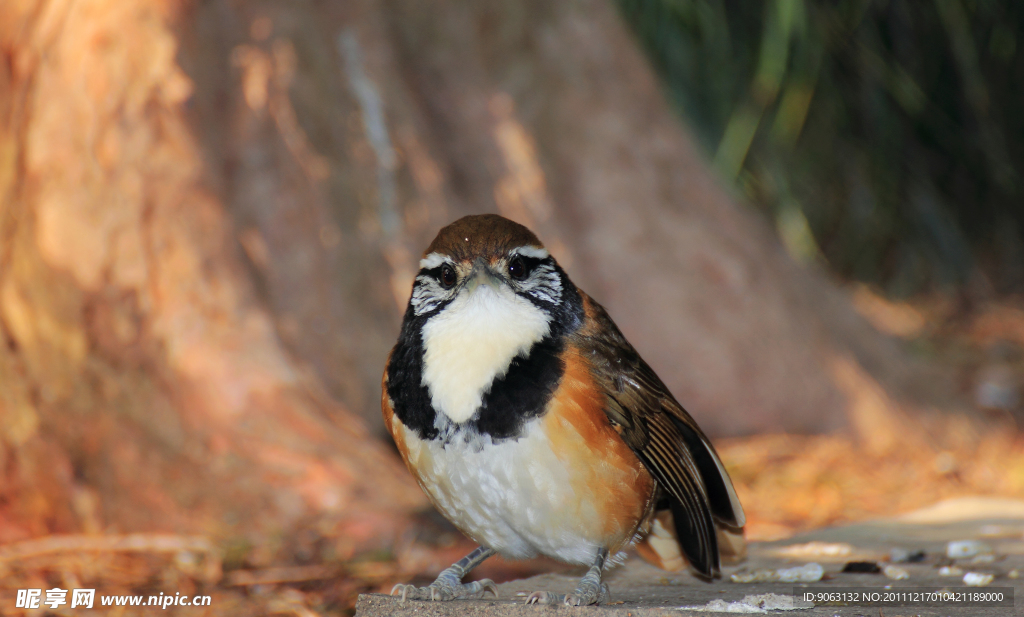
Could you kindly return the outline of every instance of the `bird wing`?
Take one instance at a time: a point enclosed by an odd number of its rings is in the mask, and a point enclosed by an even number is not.
[[[589,326],[578,331],[576,344],[580,346],[592,363],[592,371],[598,384],[607,394],[606,414],[624,440],[659,484],[667,503],[662,504],[671,510],[678,542],[693,568],[708,578],[719,573],[719,555],[715,523],[738,529],[744,526],[745,517],[731,481],[713,446],[690,415],[675,399],[664,384],[624,337],[604,309],[590,298],[585,298]]]

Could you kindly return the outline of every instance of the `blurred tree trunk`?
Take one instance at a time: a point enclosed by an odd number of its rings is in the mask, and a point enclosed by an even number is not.
[[[168,528],[261,539],[306,528],[341,539],[341,555],[388,538],[407,512],[424,504],[419,491],[370,433],[379,431],[379,379],[422,250],[439,227],[462,214],[496,211],[533,227],[581,286],[607,306],[624,331],[702,424],[718,435],[767,431],[822,431],[881,422],[896,396],[919,400],[920,374],[893,345],[855,317],[843,296],[823,277],[792,264],[762,219],[733,202],[714,180],[666,103],[646,63],[612,7],[604,2],[310,1],[18,0],[0,5],[0,437],[3,470],[0,541],[56,530]]]
[[[287,347],[318,374],[333,395],[347,402],[380,432],[376,398],[380,365],[395,337],[419,254],[440,226],[467,213],[498,212],[534,228],[581,286],[607,306],[627,335],[702,424],[716,436],[775,431],[821,432],[862,425],[902,403],[935,403],[947,394],[897,347],[853,313],[847,297],[818,272],[800,267],[786,255],[766,221],[736,202],[720,187],[665,101],[652,72],[611,4],[597,0],[551,3],[394,0],[384,3],[205,3],[192,16],[181,61],[198,86],[191,108],[237,224],[240,239]]]
[[[0,488],[0,542],[51,531],[166,530],[209,533],[230,542],[266,544],[303,527],[339,540],[331,551],[338,556],[389,543],[407,511],[424,503],[417,488],[380,442],[368,438],[363,422],[335,401],[281,349],[271,318],[252,289],[215,176],[206,173],[195,129],[185,122],[185,102],[197,93],[175,58],[180,43],[170,26],[182,17],[168,3],[145,0],[64,1],[5,3],[0,8],[0,119],[0,437],[3,478]]]

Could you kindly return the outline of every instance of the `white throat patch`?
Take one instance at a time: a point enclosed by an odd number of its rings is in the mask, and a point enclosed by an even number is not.
[[[481,283],[473,291],[464,290],[442,311],[427,321],[423,328],[424,361],[423,382],[429,389],[434,408],[456,423],[466,422],[474,415],[495,379],[504,375],[513,359],[519,355],[525,355],[533,344],[543,339],[550,331],[547,314],[503,285],[497,288],[488,283]]]

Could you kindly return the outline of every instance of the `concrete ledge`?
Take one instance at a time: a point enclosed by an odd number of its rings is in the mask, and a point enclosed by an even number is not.
[[[1013,588],[1017,606],[1013,608],[962,607],[954,604],[938,607],[909,606],[904,607],[824,606],[767,611],[771,614],[799,617],[931,615],[989,617],[1024,614],[1024,577],[1024,552],[1024,508],[1020,517],[997,509],[1000,518],[952,517],[921,524],[911,517],[820,530],[784,541],[751,544],[747,561],[723,570],[723,579],[707,584],[685,573],[668,573],[650,566],[635,556],[605,575],[612,596],[605,605],[581,608],[524,605],[525,596],[534,591],[545,590],[563,594],[571,592],[584,570],[569,574],[550,574],[499,584],[499,598],[446,602],[404,601],[382,594],[365,594],[359,597],[355,612],[358,617],[487,615],[492,616],[534,616],[584,611],[588,614],[613,617],[696,616],[727,613],[706,610],[724,607],[722,602],[741,603],[746,596],[771,593],[792,598],[797,582],[731,583],[730,574],[766,569],[786,568],[815,562],[824,566],[824,580],[805,584],[807,589],[868,587],[875,588],[964,587],[963,572],[990,573],[995,577],[989,587]],[[854,574],[841,572],[848,561],[880,561],[884,567],[892,549],[926,552],[923,562],[897,564],[909,578],[894,581],[883,574]],[[953,576],[940,576],[940,566],[952,563],[945,555],[947,542],[957,540],[979,540],[994,549],[992,561],[960,559],[954,564],[963,573]],[[705,606],[704,612],[681,608]],[[744,607],[733,605],[731,613]]]

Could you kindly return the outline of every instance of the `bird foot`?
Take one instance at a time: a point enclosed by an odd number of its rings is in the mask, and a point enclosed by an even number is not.
[[[607,549],[601,549],[598,553],[594,564],[579,582],[574,592],[566,596],[545,591],[536,591],[526,598],[526,604],[542,604],[546,605],[561,604],[568,606],[587,606],[607,602],[609,595],[608,586],[600,580],[607,556]]]
[[[450,601],[458,598],[473,599],[481,599],[488,590],[497,598],[498,597],[496,585],[491,579],[485,579],[465,584],[461,583],[461,573],[450,568],[442,572],[435,581],[425,588],[401,583],[394,586],[391,592],[392,596],[400,594],[402,602],[407,599],[437,601]]]
[[[609,596],[609,592],[607,584],[593,581],[585,577],[579,584],[575,592],[566,596],[563,603],[567,606],[588,606],[594,604],[600,604],[606,602]]]

